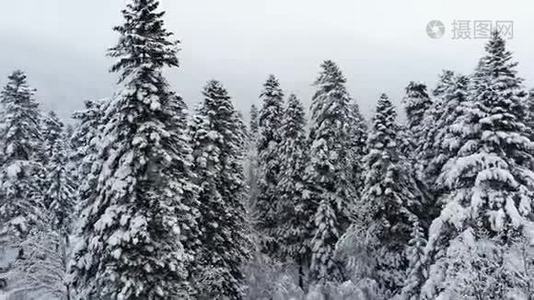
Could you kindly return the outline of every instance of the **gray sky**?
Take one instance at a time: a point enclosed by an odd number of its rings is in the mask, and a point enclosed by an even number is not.
[[[162,8],[166,10],[167,27],[182,41],[180,56],[181,69],[169,71],[169,80],[175,89],[192,105],[201,99],[200,90],[208,79],[217,79],[223,82],[242,111],[247,112],[250,104],[257,103],[262,84],[269,73],[277,74],[287,94],[294,92],[307,104],[313,92],[312,83],[317,75],[322,59],[332,59],[339,64],[348,80],[349,91],[359,102],[366,116],[370,114],[380,93],[385,91],[398,103],[408,82],[416,79],[433,85],[439,72],[445,68],[465,73],[470,73],[483,51],[484,39],[452,40],[452,21],[457,20],[513,20],[514,37],[508,44],[519,64],[519,72],[528,88],[534,86],[534,25],[532,1],[469,0],[405,0],[401,1],[363,0],[192,0],[186,1],[162,0]],[[55,109],[64,117],[82,106],[83,100],[107,97],[113,93],[116,76],[107,72],[112,61],[105,57],[105,50],[116,43],[117,35],[110,28],[122,22],[120,11],[125,4],[124,0],[1,0],[0,21],[0,36],[3,46],[0,55],[0,84],[4,86],[8,73],[19,67],[27,72],[31,84],[39,90],[37,96],[46,109]],[[446,27],[445,36],[440,39],[430,39],[425,32],[426,23],[435,19],[443,21]]]

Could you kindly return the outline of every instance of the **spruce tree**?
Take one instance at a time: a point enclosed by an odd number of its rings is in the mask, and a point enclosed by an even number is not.
[[[39,230],[33,230],[30,237],[23,245],[25,249],[25,256],[22,262],[15,264],[23,285],[26,285],[29,291],[34,287],[43,292],[62,297],[70,293],[70,287],[67,281],[67,271],[70,243],[69,239],[75,214],[74,215],[76,199],[75,191],[76,185],[72,166],[69,159],[66,134],[63,124],[54,112],[50,111],[48,115],[43,117],[42,131],[43,137],[42,155],[45,165],[43,169],[44,177],[44,201],[49,221]],[[32,270],[32,276],[24,276],[28,270]]]
[[[93,101],[89,100],[84,103],[84,109],[74,113],[72,117],[75,121],[75,127],[72,135],[70,139],[70,149],[69,160],[75,165],[73,173],[76,183],[76,189],[75,194],[77,211],[86,206],[91,196],[91,194],[96,188],[99,172],[102,163],[98,157],[103,137],[105,108],[109,105],[109,101],[105,100]]]
[[[200,299],[212,299],[216,298],[233,299],[242,299],[244,295],[242,287],[243,276],[241,268],[248,258],[250,245],[247,236],[247,225],[245,219],[244,199],[245,193],[244,173],[240,163],[244,150],[245,142],[242,130],[242,124],[224,87],[218,81],[210,81],[203,90],[204,99],[195,116],[191,125],[191,131],[193,147],[194,169],[199,187],[199,222],[202,232],[201,239],[202,249],[196,259],[199,266],[195,271],[194,278]]]
[[[454,71],[448,70],[443,70],[441,74],[439,76],[438,82],[435,87],[432,91],[432,95],[438,99],[435,100],[438,100],[449,87],[449,86],[452,82],[453,79],[456,75]]]
[[[295,95],[290,95],[284,115],[281,128],[282,140],[280,147],[281,166],[280,171],[281,178],[277,188],[280,199],[280,219],[285,221],[280,226],[278,235],[280,242],[280,257],[285,261],[295,262],[299,267],[299,283],[303,288],[304,269],[309,267],[311,234],[310,229],[310,221],[314,215],[314,207],[306,197],[306,184],[303,176],[306,165],[308,161],[306,133],[305,128],[306,124],[304,108]]]
[[[528,137],[524,99],[527,95],[522,86],[522,79],[517,76],[511,52],[506,49],[504,39],[495,31],[485,48],[486,52],[473,76],[465,113],[460,115],[454,122],[462,130],[454,144],[459,145],[456,154],[445,163],[437,182],[450,191],[442,197],[443,208],[439,217],[433,222],[425,255],[429,263],[428,278],[423,286],[421,295],[425,300],[437,297],[457,297],[461,296],[494,299],[500,299],[515,295],[528,295],[533,292],[527,283],[532,277],[524,268],[518,269],[515,258],[508,254],[520,243],[531,238],[533,198],[531,170],[533,166],[532,143]],[[490,280],[495,280],[496,284],[485,284]],[[532,261],[532,253],[525,261]]]
[[[0,241],[2,248],[15,246],[26,237],[31,228],[40,226],[44,220],[44,205],[41,176],[43,167],[39,160],[39,153],[42,142],[40,127],[41,114],[34,96],[34,90],[29,87],[26,76],[22,71],[15,71],[8,78],[8,82],[1,93],[1,100],[2,107],[0,139],[1,145],[0,172]]]
[[[432,160],[439,156],[439,146],[437,145],[439,141],[437,137],[438,131],[445,127],[443,123],[444,119],[449,118],[444,112],[448,110],[447,98],[450,98],[451,89],[457,75],[452,71],[448,70],[444,70],[439,76],[438,82],[432,93],[434,97],[431,105],[428,109],[423,122],[423,126],[425,130],[421,146],[418,150],[418,157],[421,161],[420,166],[420,171],[419,175],[424,178],[423,181],[431,192],[434,192],[435,181],[439,171],[432,166]]]
[[[407,252],[407,246],[411,239],[412,229],[418,219],[415,213],[421,205],[417,196],[419,192],[414,180],[411,176],[410,165],[399,149],[399,126],[396,121],[396,113],[390,99],[383,93],[378,102],[368,142],[369,152],[365,159],[365,183],[361,201],[358,204],[358,218],[348,231],[340,244],[340,248],[350,252],[350,248],[359,249],[359,253],[351,254],[360,256],[353,261],[359,261],[360,270],[356,270],[357,278],[369,277],[377,281],[386,296],[390,297],[400,292],[406,276],[406,270],[409,264]]]
[[[367,127],[366,121],[360,111],[359,104],[354,100],[350,105],[350,113],[351,117],[350,130],[350,146],[349,150],[350,160],[352,167],[352,181],[356,191],[356,197],[361,197],[361,193],[363,189],[364,180],[363,173],[363,159],[367,153],[368,125]]]
[[[248,147],[246,163],[247,163],[247,176],[248,196],[247,207],[248,215],[253,219],[256,211],[255,207],[258,195],[258,189],[257,185],[258,179],[258,151],[259,127],[258,116],[259,112],[256,106],[252,104],[250,111],[250,119],[248,131]]]
[[[430,129],[431,124],[425,122],[429,112],[433,104],[428,94],[426,84],[411,81],[405,90],[407,95],[403,98],[403,102],[407,120],[406,126],[403,131],[403,142],[401,145],[404,156],[412,161],[413,164],[416,165],[415,170],[421,169],[425,162],[421,160],[422,148],[424,145],[424,139]]]
[[[438,85],[440,90],[426,121],[430,129],[426,134],[423,149],[423,156],[421,160],[425,162],[421,173],[428,189],[433,194],[433,202],[421,210],[420,219],[414,226],[408,252],[410,263],[408,270],[408,276],[402,291],[404,297],[408,299],[418,299],[419,292],[426,279],[427,260],[424,251],[427,241],[427,232],[431,222],[439,215],[441,206],[441,198],[447,191],[446,187],[437,183],[437,178],[445,162],[457,153],[462,132],[466,129],[454,122],[466,111],[465,102],[467,98],[467,91],[469,80],[466,76],[457,75],[449,71],[444,74],[451,74],[453,77],[446,77],[447,81],[441,81]]]
[[[312,100],[312,106],[311,127],[309,136],[310,152],[310,161],[306,170],[306,180],[310,192],[309,199],[317,208],[313,231],[311,272],[312,280],[321,283],[340,280],[339,264],[334,264],[334,249],[338,239],[348,225],[352,200],[355,194],[355,189],[352,183],[352,170],[349,151],[351,134],[350,128],[351,124],[350,97],[345,87],[346,79],[336,64],[331,61],[326,61],[321,65],[322,69],[318,78],[315,83],[317,90]]]
[[[45,154],[49,159],[46,168],[47,175],[45,179],[46,185],[45,200],[45,204],[53,216],[54,228],[64,235],[69,233],[75,205],[75,194],[74,190],[75,186],[69,167],[65,133],[63,129],[64,124],[60,121],[55,113],[52,110],[45,119],[43,131],[44,141],[44,150]]]
[[[456,122],[463,115],[467,113],[468,108],[466,105],[468,96],[469,80],[468,76],[458,75],[451,79],[447,88],[443,90],[441,98],[442,103],[439,116],[434,121],[435,130],[433,135],[428,139],[432,147],[432,155],[429,160],[424,172],[430,187],[434,194],[439,198],[441,194],[446,193],[445,187],[438,185],[436,181],[443,167],[447,161],[457,155],[458,150],[462,145],[461,136],[470,128],[465,128],[461,126]]]
[[[8,271],[5,280],[9,290],[21,284],[20,278],[16,276],[17,270],[16,265],[32,249],[22,246],[31,239],[31,231],[39,232],[48,222],[43,195],[43,166],[40,160],[40,150],[42,143],[40,127],[41,115],[38,104],[34,98],[34,90],[29,87],[26,76],[22,71],[15,71],[8,78],[8,82],[0,94],[0,101],[2,108],[0,122],[0,226],[0,251],[3,263],[8,268],[3,272]]]
[[[449,90],[455,76],[457,76],[452,70],[443,70],[439,77],[438,81],[435,87],[432,91],[432,105],[428,108],[423,120],[423,128],[426,128],[420,149],[420,155],[425,163],[425,164],[436,155],[434,149],[435,151],[434,143],[436,131],[441,127],[437,124],[436,125],[437,120],[443,117],[444,94]],[[425,180],[429,188],[433,183],[433,181]],[[428,174],[423,173],[424,177]],[[432,180],[436,178],[429,178]]]
[[[403,149],[405,157],[414,160],[414,163],[423,163],[417,159],[421,152],[420,152],[426,133],[429,129],[426,125],[430,125],[425,123],[425,118],[428,114],[429,110],[432,106],[432,102],[427,92],[427,88],[425,84],[418,82],[413,82],[412,80],[406,88],[406,95],[403,99],[403,102],[407,119],[406,129],[407,141],[407,149]]]
[[[255,104],[251,105],[250,114],[250,119],[249,128],[250,136],[252,140],[256,140],[258,138],[259,130],[259,122],[258,117],[259,119],[259,113],[257,108]]]
[[[425,84],[418,82],[410,82],[406,89],[406,95],[403,100],[405,108],[407,119],[407,127],[411,132],[415,141],[419,141],[419,134],[421,134],[420,130],[422,129],[423,121],[426,113],[432,104],[432,102],[427,92],[427,88]]]
[[[78,298],[165,299],[186,299],[191,296],[186,267],[191,257],[182,244],[190,244],[188,233],[195,227],[196,215],[188,195],[193,186],[189,181],[189,149],[184,135],[185,123],[184,105],[182,99],[171,91],[162,73],[163,67],[178,67],[176,42],[170,40],[171,34],[164,28],[163,13],[158,11],[159,2],[155,0],[132,0],[122,12],[126,23],[114,29],[120,34],[118,45],[111,49],[109,55],[119,60],[111,69],[119,74],[119,89],[107,110],[106,120],[98,158],[103,163],[97,172],[98,180],[81,215],[80,240],[74,251],[72,270],[73,284]]]
[[[402,287],[408,260],[406,254],[406,246],[411,238],[412,228],[417,219],[415,212],[421,207],[417,200],[418,191],[405,157],[398,149],[399,142],[398,127],[396,120],[397,115],[391,102],[384,93],[378,102],[372,130],[369,139],[369,153],[365,159],[366,172],[365,179],[365,187],[362,198],[361,216],[357,223],[364,224],[364,231],[368,239],[370,254],[376,259],[375,274],[381,287],[385,289],[385,294],[394,295]],[[414,121],[411,125],[416,126]]]
[[[43,133],[44,139],[43,147],[44,153],[48,158],[45,168],[46,172],[45,183],[45,203],[50,221],[41,232],[34,232],[27,246],[29,248],[48,238],[51,243],[33,250],[19,267],[34,269],[36,273],[44,273],[39,276],[32,277],[37,281],[46,282],[50,293],[59,294],[62,290],[64,295],[70,292],[70,286],[66,280],[66,276],[70,245],[70,235],[72,231],[72,224],[75,219],[76,193],[76,185],[72,167],[70,163],[67,142],[67,138],[64,125],[52,110],[44,119]],[[52,273],[49,278],[46,273],[47,269]]]
[[[279,147],[281,140],[280,128],[283,115],[283,99],[284,95],[280,87],[278,80],[272,75],[270,75],[264,85],[264,89],[260,96],[262,103],[259,116],[258,164],[258,197],[256,203],[256,226],[262,237],[262,251],[272,257],[278,252],[278,243],[276,240],[279,222],[278,214],[279,200],[277,186],[280,179],[280,162]]]
[[[404,107],[407,119],[407,123],[401,137],[403,148],[403,156],[410,161],[410,169],[413,173],[410,175],[414,180],[419,192],[417,196],[420,199],[416,200],[421,204],[420,210],[413,212],[418,215],[423,231],[426,231],[431,221],[437,214],[435,211],[435,200],[428,185],[424,170],[432,157],[427,148],[426,139],[433,135],[434,127],[434,109],[439,110],[441,106],[440,102],[434,103],[427,92],[427,86],[419,82],[410,82],[406,89],[406,95],[403,99]]]

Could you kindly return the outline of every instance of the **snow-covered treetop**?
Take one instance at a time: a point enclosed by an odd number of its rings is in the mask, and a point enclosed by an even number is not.
[[[286,110],[284,116],[282,127],[282,131],[286,139],[289,138],[295,138],[304,133],[305,124],[306,124],[304,109],[301,103],[295,95],[291,94],[289,97]]]
[[[319,131],[339,130],[338,126],[345,126],[348,124],[350,115],[349,110],[349,103],[351,99],[345,87],[346,80],[338,66],[332,60],[326,60],[321,65],[321,71],[317,79],[314,84],[318,89],[313,97],[311,106],[312,114],[311,118],[312,122],[312,136]],[[337,132],[346,134],[344,129]],[[332,126],[323,123],[333,123]]]
[[[28,160],[36,151],[37,143],[41,139],[39,131],[40,115],[38,108],[38,104],[33,97],[35,90],[29,87],[25,73],[19,70],[12,73],[8,78],[8,82],[1,93],[1,102],[4,106],[3,111],[3,120],[4,140],[3,161],[9,161],[10,159],[19,160],[17,159]]]
[[[483,127],[482,130],[489,131],[501,130],[510,131],[525,131],[524,124],[522,124],[526,119],[526,112],[524,100],[527,96],[527,92],[522,85],[523,79],[517,76],[517,72],[515,68],[518,64],[512,61],[512,53],[506,49],[504,40],[497,31],[492,33],[492,37],[486,45],[485,49],[487,53],[480,61],[479,65],[473,77],[473,86],[471,92],[476,103],[476,108],[481,109],[486,115],[478,115],[483,118],[480,123]]]
[[[450,84],[455,74],[453,71],[449,70],[443,70],[441,74],[439,76],[438,82],[435,88],[432,92],[433,96],[438,97],[442,95]]]
[[[508,85],[501,85],[495,87],[502,90],[512,87],[519,87],[523,80],[517,77],[517,72],[515,69],[517,63],[512,61],[512,52],[506,49],[506,43],[498,31],[494,31],[491,38],[485,46],[486,55],[480,60],[475,76],[475,78],[480,78],[481,75],[489,75],[490,78],[500,78]],[[514,86],[510,86],[511,83]]]
[[[283,91],[281,90],[279,82],[277,78],[272,74],[270,74],[267,79],[263,86],[264,88],[261,94],[260,93],[260,98],[267,100],[270,99],[276,99],[274,100],[282,99],[284,95]]]
[[[334,62],[330,60],[325,60],[321,65],[322,71],[319,76],[315,81],[314,85],[318,86],[322,86],[326,90],[332,89],[346,83],[346,80],[338,66]]]
[[[280,141],[280,135],[279,130],[281,122],[281,118],[283,113],[283,100],[284,94],[277,79],[274,75],[270,75],[264,85],[264,89],[260,95],[260,99],[262,102],[262,107],[260,113],[259,120],[258,120],[261,133],[261,138],[259,146],[259,149],[265,149],[270,141]]]
[[[422,123],[424,115],[427,110],[432,104],[432,102],[427,92],[427,88],[424,83],[416,82],[411,81],[406,88],[406,95],[403,99],[403,101],[408,120],[408,128],[412,130],[418,127]]]
[[[3,103],[7,103],[11,101],[23,102],[33,100],[33,96],[36,90],[30,88],[27,83],[27,76],[23,71],[19,70],[15,70],[12,74],[8,76],[8,82],[3,91],[2,90]]]
[[[225,146],[232,146],[223,150],[236,156],[240,156],[243,149],[241,149],[244,144],[245,132],[243,132],[243,125],[227,91],[219,81],[214,80],[210,80],[203,89],[204,100],[201,106],[197,109],[200,115],[207,117],[209,129],[214,131],[212,132],[220,131],[224,140]],[[234,128],[239,124],[240,128]],[[232,128],[231,130],[227,128]]]
[[[113,29],[121,34],[117,45],[109,50],[109,56],[119,58],[118,62],[110,69],[114,72],[122,72],[120,79],[121,82],[136,69],[143,66],[149,69],[157,69],[167,66],[171,67],[179,64],[177,56],[178,49],[177,45],[179,41],[170,41],[169,37],[173,35],[164,28],[164,22],[162,19],[164,12],[157,12],[159,4],[159,0],[133,0],[122,12],[125,20],[124,24]]]
[[[211,120],[218,121],[218,114],[233,115],[234,113],[233,107],[230,107],[231,102],[230,97],[228,93],[222,84],[218,81],[214,80],[210,80],[206,85],[203,90],[204,100],[203,105],[197,109],[205,116],[209,116]]]
[[[373,133],[369,137],[369,144],[377,144],[372,146],[376,149],[386,147],[394,147],[395,145],[398,127],[396,123],[397,114],[392,103],[389,98],[386,94],[382,94],[377,102],[376,113],[373,119]]]
[[[59,119],[54,111],[50,111],[48,115],[44,119],[45,141],[44,150],[47,158],[51,158],[54,154],[55,149],[53,148],[58,146],[58,143],[63,143],[63,129],[64,125]]]

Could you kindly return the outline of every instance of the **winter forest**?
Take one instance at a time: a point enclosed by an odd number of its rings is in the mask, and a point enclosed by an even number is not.
[[[245,116],[237,110],[223,83],[210,79],[202,89],[203,100],[190,110],[165,78],[164,70],[179,67],[179,41],[166,27],[158,0],[131,0],[122,12],[124,22],[115,28],[119,41],[107,52],[115,61],[110,70],[117,75],[116,92],[108,98],[91,100],[68,121],[40,109],[39,96],[31,86],[31,75],[17,69],[9,76],[0,97],[0,299],[18,300],[241,299],[289,300],[394,299],[412,300],[499,299],[534,300],[534,92],[528,93],[504,38],[496,31],[481,46],[486,52],[470,75],[444,69],[436,87],[410,81],[400,108],[384,93],[378,98],[372,119],[365,120],[355,96],[349,95],[341,66],[327,59],[318,67],[311,106],[306,109],[297,95],[285,93],[276,76],[268,75],[256,103]]]

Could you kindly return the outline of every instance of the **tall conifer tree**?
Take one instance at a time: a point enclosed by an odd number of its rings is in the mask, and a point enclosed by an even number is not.
[[[258,167],[259,172],[257,185],[258,191],[258,197],[256,203],[256,227],[262,235],[262,251],[272,257],[278,252],[277,232],[279,223],[278,209],[279,196],[277,192],[277,186],[280,179],[280,162],[279,147],[281,140],[281,134],[280,130],[283,114],[283,99],[284,95],[279,83],[274,75],[270,75],[265,83],[260,98],[262,102],[262,106],[259,113]]]
[[[347,253],[352,253],[352,261],[357,263],[359,267],[355,269],[358,278],[370,277],[377,281],[385,296],[390,297],[400,292],[404,282],[409,261],[407,251],[413,228],[418,219],[414,211],[419,210],[421,205],[418,201],[418,190],[409,168],[409,164],[399,148],[399,126],[396,120],[396,113],[392,104],[388,97],[383,93],[378,102],[368,142],[369,152],[365,158],[365,183],[362,198],[359,202],[357,219],[347,232],[340,243],[340,251]]]
[[[342,278],[339,264],[335,262],[334,252],[335,246],[339,238],[348,225],[351,214],[351,201],[355,195],[355,189],[352,183],[352,171],[349,152],[351,133],[350,128],[351,124],[350,97],[345,87],[346,79],[336,64],[331,61],[325,61],[321,66],[321,71],[315,83],[317,90],[312,100],[312,107],[311,126],[309,138],[310,148],[310,160],[306,172],[306,181],[310,190],[310,197],[317,209],[315,216],[311,269],[312,280],[322,283],[339,280]]]
[[[309,266],[311,237],[310,222],[314,215],[314,207],[306,197],[307,187],[304,177],[304,172],[308,159],[306,133],[305,129],[306,123],[304,108],[295,95],[290,95],[284,115],[281,128],[282,134],[282,141],[280,146],[281,168],[281,179],[278,185],[278,189],[280,200],[280,218],[284,221],[280,224],[279,233],[281,258],[285,261],[295,262],[299,267],[300,272],[299,277],[301,287],[303,287],[304,272]]]
[[[176,42],[170,40],[171,34],[164,28],[163,13],[158,11],[159,2],[155,0],[132,0],[123,11],[124,24],[115,28],[120,35],[118,45],[110,50],[109,55],[119,60],[111,69],[119,74],[119,88],[108,110],[99,155],[102,165],[98,173],[98,181],[82,213],[79,244],[75,247],[72,269],[76,294],[81,298],[158,299],[186,299],[190,297],[187,267],[191,254],[182,244],[194,244],[191,233],[194,229],[196,216],[190,193],[193,188],[188,170],[190,152],[185,135],[185,105],[180,97],[170,90],[162,72],[163,67],[178,67]]]
[[[258,195],[258,150],[259,128],[259,113],[256,105],[252,105],[250,111],[250,119],[248,131],[248,141],[247,164],[247,174],[248,196],[247,209],[250,217],[253,219],[257,213],[255,207]]]
[[[68,162],[68,149],[66,145],[66,138],[62,123],[54,112],[50,112],[45,119],[45,125],[43,129],[45,138],[44,145],[44,150],[49,159],[46,169],[47,173],[46,182],[45,203],[53,216],[53,223],[55,229],[66,238],[71,229],[71,222],[73,218],[75,203],[75,184]]]
[[[24,246],[32,240],[33,232],[40,232],[49,221],[43,194],[44,184],[42,178],[44,170],[41,153],[42,142],[41,133],[41,113],[34,97],[34,90],[29,87],[26,76],[22,71],[15,71],[8,78],[8,83],[1,92],[0,99],[2,106],[0,122],[0,249],[3,263],[8,266],[7,285],[16,285],[21,283],[21,278],[17,276],[17,265],[33,250],[35,245],[29,248]],[[9,286],[8,288],[16,288],[16,286]]]
[[[228,299],[242,299],[244,292],[241,285],[243,278],[241,267],[249,257],[250,245],[247,237],[248,229],[245,217],[245,192],[244,173],[241,163],[245,145],[245,137],[242,127],[242,123],[224,87],[218,81],[209,81],[203,92],[204,101],[197,111],[191,126],[191,132],[193,145],[194,167],[199,187],[199,210],[200,214],[199,223],[202,231],[201,240],[202,249],[196,259],[199,266],[194,278],[197,284],[198,298],[203,299],[223,298]]]
[[[29,87],[26,76],[22,71],[15,71],[8,78],[8,82],[1,94],[2,112],[0,138],[1,143],[0,174],[0,236],[3,246],[9,246],[5,243],[12,243],[16,244],[27,235],[32,227],[38,226],[44,221],[43,217],[45,204],[43,198],[42,181],[39,176],[43,171],[43,166],[40,161],[40,149],[42,142],[40,127],[41,115],[38,104],[34,98],[34,90]]]
[[[522,80],[517,76],[511,52],[506,49],[504,39],[495,31],[485,48],[486,52],[473,76],[465,111],[453,122],[461,128],[454,144],[459,146],[456,154],[444,164],[438,182],[450,191],[442,197],[442,213],[433,223],[430,229],[429,243],[425,251],[429,265],[429,276],[422,289],[422,298],[431,299],[438,297],[458,297],[505,298],[515,294],[520,298],[532,294],[532,272],[532,253],[523,257],[516,255],[520,246],[532,239],[533,183],[531,173],[533,165],[532,146],[526,127],[526,111],[524,101],[527,94],[522,85]],[[518,261],[527,268],[516,268]]]
[[[365,119],[361,113],[357,102],[353,101],[350,105],[351,120],[350,129],[350,147],[349,152],[352,169],[352,181],[357,194],[357,198],[361,197],[364,183],[364,178],[363,174],[364,170],[363,165],[363,159],[367,153],[368,126]]]

